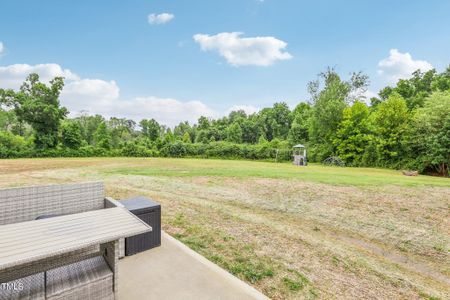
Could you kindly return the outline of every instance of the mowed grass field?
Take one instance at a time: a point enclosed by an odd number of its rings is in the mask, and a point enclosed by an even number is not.
[[[162,203],[163,215],[163,229],[209,259],[251,284],[268,296],[275,299],[450,299],[450,179],[423,176],[405,177],[398,171],[376,169],[324,167],[319,165],[297,167],[287,163],[215,160],[146,158],[85,158],[79,159],[36,159],[0,160],[0,187],[101,180],[105,182],[108,195],[119,199],[136,195],[146,195]]]

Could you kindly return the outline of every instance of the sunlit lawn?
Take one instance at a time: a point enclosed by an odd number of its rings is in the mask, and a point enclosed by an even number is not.
[[[405,298],[450,299],[450,179],[424,176],[406,177],[399,171],[381,169],[328,167],[312,164],[306,167],[299,167],[284,163],[226,160],[143,158],[75,158],[71,159],[25,159],[0,161],[0,186],[7,186],[101,180],[105,182],[108,195],[119,199],[135,195],[145,195],[163,203],[163,229],[206,257],[273,298],[331,299],[392,299]]]
[[[299,179],[307,181],[340,185],[354,185],[358,186],[371,185],[387,185],[416,186],[420,185],[437,186],[449,186],[449,180],[446,178],[441,178],[426,176],[404,176],[400,171],[384,169],[366,168],[333,167],[316,164],[311,164],[306,167],[301,167],[295,166],[290,163],[278,163],[230,160],[208,160],[188,159],[173,159],[171,163],[167,165],[167,160],[163,159],[155,159],[151,162],[141,167],[133,166],[132,168],[126,167],[112,169],[108,171],[114,173],[153,176],[191,177],[204,176],[211,176],[241,178],[250,178]]]

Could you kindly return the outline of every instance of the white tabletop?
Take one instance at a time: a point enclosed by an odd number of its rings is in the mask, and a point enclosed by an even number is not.
[[[64,253],[81,249],[92,246],[151,231],[151,227],[133,215],[125,209],[120,207],[116,207],[57,217],[46,219],[36,220],[0,226],[0,270],[27,263]]]

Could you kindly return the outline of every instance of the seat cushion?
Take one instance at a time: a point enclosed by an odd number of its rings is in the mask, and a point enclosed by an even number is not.
[[[40,273],[5,283],[0,283],[0,300],[36,300],[45,299],[45,286],[44,273]]]
[[[85,300],[90,299],[113,299],[113,273],[102,256],[98,256],[61,267],[53,269],[47,272],[47,299],[81,299]]]

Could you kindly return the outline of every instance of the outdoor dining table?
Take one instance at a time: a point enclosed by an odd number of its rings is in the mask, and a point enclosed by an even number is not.
[[[116,207],[73,214],[0,226],[0,282],[5,282],[46,270],[75,262],[90,256],[98,255],[99,252],[104,255],[107,262],[117,277],[116,269],[118,243],[119,239],[151,231],[151,227],[121,207]],[[118,286],[116,277],[114,285]],[[90,248],[94,251],[85,251]]]

